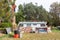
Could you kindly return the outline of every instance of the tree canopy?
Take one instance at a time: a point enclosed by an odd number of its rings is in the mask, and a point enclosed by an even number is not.
[[[50,5],[50,11],[49,12],[44,9],[42,5],[38,6],[36,2],[36,4],[35,6],[32,2],[27,4],[24,3],[23,6],[21,3],[18,8],[18,12],[16,14],[16,22],[18,23],[20,21],[45,21],[49,22],[50,25],[52,25],[56,26],[60,25],[60,3],[56,2],[55,2]]]
[[[9,12],[10,8],[7,0],[0,0],[0,28],[9,27],[11,27],[10,19],[11,13]]]
[[[48,12],[44,9],[42,5],[40,6],[34,5],[33,3],[30,3],[22,5],[20,4],[18,8],[19,8],[17,13],[16,16],[17,23],[20,21],[47,21],[48,19]]]
[[[56,2],[55,2],[51,4],[50,9],[50,14],[52,17],[52,19],[53,25],[57,26],[58,25],[59,27],[60,23],[60,3]]]
[[[11,8],[9,6],[7,0],[1,0],[0,3],[0,20],[8,21],[8,20],[10,17],[9,9]]]
[[[53,25],[57,26],[60,25],[60,3],[56,2],[52,3],[50,6],[50,12],[46,11],[44,7],[42,5],[38,6],[36,2],[35,6],[32,2],[27,4],[24,3],[23,5],[21,4],[19,5],[18,10],[18,11],[15,16],[16,16],[16,23],[18,23],[20,21],[46,21]],[[0,20],[2,20],[4,22],[9,22],[9,21],[11,17],[10,7],[8,6],[10,6],[7,0],[1,0],[0,3]],[[16,2],[15,1],[13,2],[12,3],[12,4]],[[11,2],[10,3],[11,5]]]

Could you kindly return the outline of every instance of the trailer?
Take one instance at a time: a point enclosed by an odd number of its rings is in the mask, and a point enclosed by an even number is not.
[[[32,32],[32,31],[36,33],[48,32],[47,31],[47,24],[46,26],[47,22],[43,22],[45,21],[41,22],[19,22],[18,27],[21,29],[19,30],[23,30],[25,32]]]

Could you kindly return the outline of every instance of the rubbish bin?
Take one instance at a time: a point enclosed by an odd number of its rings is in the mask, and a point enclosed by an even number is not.
[[[19,38],[19,34],[18,30],[15,30],[14,33],[14,38]]]

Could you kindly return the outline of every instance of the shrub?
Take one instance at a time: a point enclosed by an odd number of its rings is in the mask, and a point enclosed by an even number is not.
[[[12,24],[8,22],[9,23],[2,23],[0,24],[0,28],[5,28],[13,26],[12,25]]]

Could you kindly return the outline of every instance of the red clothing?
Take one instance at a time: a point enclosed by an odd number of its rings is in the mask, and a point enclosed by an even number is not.
[[[14,34],[14,38],[18,38],[20,36],[18,34]]]

